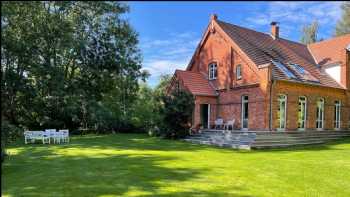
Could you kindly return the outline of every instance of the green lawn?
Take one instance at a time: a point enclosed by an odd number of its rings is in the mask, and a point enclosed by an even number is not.
[[[118,135],[74,137],[70,144],[58,145],[31,145],[17,144],[7,150],[12,156],[2,165],[2,196],[127,196],[177,196],[181,197],[192,196],[246,196],[261,196],[271,197],[294,196],[298,197],[303,196],[350,196],[350,139],[320,146],[304,147],[293,149],[254,151],[239,151],[192,144],[178,141],[171,141],[147,137],[143,135],[117,134]]]

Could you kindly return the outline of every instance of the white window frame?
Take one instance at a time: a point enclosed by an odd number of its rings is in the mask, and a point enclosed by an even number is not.
[[[249,96],[247,95],[242,95],[241,98],[241,104],[242,102],[241,107],[241,130],[248,130],[249,126]],[[248,103],[248,117],[246,120],[244,116],[246,108],[244,111],[245,102],[246,103]],[[245,129],[244,126],[244,121],[248,122],[247,123],[247,127]],[[244,98],[248,97],[247,98],[247,99]]]
[[[306,129],[307,117],[307,97],[305,96],[300,96],[298,102],[298,111],[299,113],[299,109],[300,103],[304,103],[305,105],[304,114],[304,118],[305,119],[301,120],[299,118],[298,116],[298,130],[300,130],[304,131]],[[302,124],[299,122],[303,122],[304,127],[303,128],[299,128],[299,124]],[[304,98],[304,101],[301,101],[301,98]]]
[[[325,102],[324,98],[319,98],[316,103],[316,129],[319,130],[323,130],[324,126],[324,108]],[[318,102],[321,101],[322,112],[321,114],[321,109],[319,112],[318,107]],[[321,115],[323,116],[320,116]]]
[[[236,79],[238,80],[242,79],[242,65],[240,64],[239,63],[236,67]],[[239,73],[239,75],[237,74]],[[239,69],[239,72],[238,71]]]
[[[285,104],[284,107],[284,115],[283,117],[281,115],[279,118],[279,125],[277,129],[277,131],[284,131],[286,130],[287,116],[287,95],[285,94],[279,94],[278,97],[278,103],[280,110],[281,108],[281,104],[283,100]],[[284,119],[284,123],[282,126],[282,118]],[[280,98],[282,96],[285,98]],[[283,128],[281,127],[283,126]]]
[[[215,62],[213,62],[209,64],[208,68],[209,80],[213,80],[217,79],[217,63]]]
[[[335,103],[335,110],[334,125],[334,129],[339,130],[341,127],[341,102],[340,100],[336,100]]]

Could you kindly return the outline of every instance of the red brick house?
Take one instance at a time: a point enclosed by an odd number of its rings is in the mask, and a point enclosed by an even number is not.
[[[309,45],[305,45],[279,37],[279,27],[276,22],[271,23],[271,34],[266,34],[218,20],[217,15],[212,15],[208,26],[185,71],[176,70],[168,91],[178,88],[186,89],[195,96],[195,106],[192,123],[193,127],[200,124],[205,128],[210,127],[219,116],[226,121],[235,119],[235,129],[244,130],[322,130],[345,129],[350,128],[350,62],[349,58],[350,44],[350,34],[334,38]]]

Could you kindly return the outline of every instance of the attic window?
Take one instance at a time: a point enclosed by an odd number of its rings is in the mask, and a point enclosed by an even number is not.
[[[238,80],[242,78],[242,76],[241,73],[242,75],[241,70],[241,65],[237,65],[236,70],[236,79]]]
[[[276,67],[277,65],[277,68],[281,71],[289,78],[294,78],[296,79],[297,77],[283,64],[279,62],[275,61],[272,60],[272,62]]]
[[[209,80],[213,80],[217,78],[217,64],[215,63],[210,63],[208,67],[209,75]]]

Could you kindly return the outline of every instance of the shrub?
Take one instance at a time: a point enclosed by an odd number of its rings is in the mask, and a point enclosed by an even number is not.
[[[192,114],[194,107],[194,100],[193,95],[186,91],[182,90],[177,90],[179,91],[174,91],[169,95],[164,96],[163,99],[164,106],[163,107],[163,124],[164,122],[163,128],[160,129],[161,135],[167,138],[175,139],[178,138],[182,138],[189,134],[189,129],[191,124],[192,118]]]
[[[3,120],[1,124],[1,146],[2,148],[6,146],[5,145],[16,140],[17,139],[23,136],[23,129],[20,128],[14,125],[9,123],[8,121],[4,120]]]
[[[2,120],[1,127],[1,163],[3,162],[6,156],[6,151],[5,149],[7,144],[11,143],[12,142],[21,137],[22,137],[23,133],[23,130],[16,126],[11,124],[7,121],[6,120]]]

